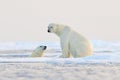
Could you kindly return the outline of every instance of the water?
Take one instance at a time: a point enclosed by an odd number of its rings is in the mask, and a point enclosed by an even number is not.
[[[2,63],[21,62],[39,62],[52,63],[54,64],[59,63],[63,63],[68,64],[75,63],[79,64],[77,63],[108,63],[112,62],[116,63],[120,63],[120,42],[107,42],[99,40],[91,40],[92,43],[94,47],[94,54],[91,56],[80,58],[66,58],[68,59],[63,58],[59,58],[59,57],[61,54],[61,50],[59,42],[8,42],[0,43],[0,62]],[[45,52],[45,56],[43,57],[35,58],[29,57],[31,54],[33,49],[34,50],[37,46],[41,46],[39,45],[45,45],[47,46],[47,50]]]

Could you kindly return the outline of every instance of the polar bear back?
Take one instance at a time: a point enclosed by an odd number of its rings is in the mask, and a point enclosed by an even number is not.
[[[77,32],[76,31],[72,31],[70,36],[69,39],[70,40],[69,43],[70,50],[71,54],[75,57],[80,57],[84,56],[91,55],[93,51],[93,49],[92,45],[89,40]],[[78,55],[78,53],[79,53],[79,54]]]

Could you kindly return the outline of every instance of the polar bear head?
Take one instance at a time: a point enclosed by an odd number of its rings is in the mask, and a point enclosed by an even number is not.
[[[40,45],[42,46],[39,46],[35,49],[42,50],[40,51],[45,50],[46,50],[47,46]]]
[[[50,25],[49,23],[48,30],[49,33],[54,33],[58,35],[58,36],[62,33],[63,29],[67,28],[67,26],[65,25],[52,23]]]
[[[42,46],[38,46],[32,53],[31,57],[39,57],[43,56],[43,52],[46,50],[47,46],[46,46],[40,45]]]

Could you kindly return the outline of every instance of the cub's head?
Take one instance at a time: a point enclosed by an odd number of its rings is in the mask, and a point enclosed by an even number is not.
[[[47,46],[42,46],[44,45],[37,47],[37,49],[42,50],[46,50]]]
[[[47,46],[40,45],[42,46],[38,46],[34,51],[35,52],[41,53],[45,51],[47,47]]]
[[[47,46],[42,46],[44,45],[40,46],[39,46],[32,52],[31,57],[42,57],[43,56],[43,52],[46,50]]]

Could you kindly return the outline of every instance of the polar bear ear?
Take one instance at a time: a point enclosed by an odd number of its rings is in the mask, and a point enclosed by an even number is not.
[[[54,23],[50,23],[49,26],[49,27],[56,26],[58,25]]]

